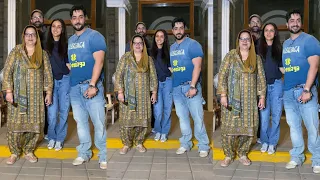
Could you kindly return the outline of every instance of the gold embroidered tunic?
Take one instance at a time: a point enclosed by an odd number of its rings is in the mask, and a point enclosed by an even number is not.
[[[232,107],[228,108],[228,109],[222,106],[221,120],[222,124],[221,126],[222,134],[231,135],[240,135],[255,136],[256,134],[259,123],[258,108],[258,96],[265,96],[266,92],[266,85],[265,74],[260,56],[257,56],[257,70],[253,73],[243,72],[243,63],[240,57],[235,49],[232,49],[226,56],[222,62],[220,67],[217,94],[226,94],[228,99],[228,103],[230,106],[230,100],[233,99],[232,92],[238,92],[240,96],[239,102],[240,104],[240,112],[233,112],[236,110]]]
[[[133,93],[136,104],[135,110],[131,110],[127,102],[123,103],[119,103],[120,107],[119,120],[120,126],[129,127],[137,127],[135,126],[149,127],[150,125],[152,115],[151,108],[151,91],[157,91],[158,87],[158,83],[156,71],[153,60],[149,56],[149,71],[142,73],[137,73],[137,64],[134,58],[129,51],[128,53],[124,54],[118,63],[115,75],[115,79],[114,90],[117,91],[121,89],[124,93],[125,99],[127,99],[126,94],[129,94],[125,91],[130,91],[129,95]]]
[[[27,106],[26,113],[21,113],[20,107],[15,101],[17,97],[14,95],[14,104],[8,103],[8,116],[7,125],[8,131],[17,132],[30,132],[41,133],[43,130],[45,119],[45,113],[44,90],[52,93],[53,85],[53,79],[50,62],[47,53],[43,50],[43,62],[41,67],[37,69],[32,69],[28,68],[28,63],[29,59],[22,45],[17,45],[11,52],[8,57],[5,64],[3,75],[2,91],[11,90],[14,92],[18,91],[16,87],[19,87],[23,80],[26,85],[26,96]],[[24,77],[20,76],[20,69],[26,69],[26,76]]]

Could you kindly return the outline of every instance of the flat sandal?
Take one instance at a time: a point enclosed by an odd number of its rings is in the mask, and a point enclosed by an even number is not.
[[[19,158],[17,155],[13,154],[12,153],[8,159],[7,158],[6,164],[9,165],[13,165]]]
[[[130,149],[131,148],[127,146],[123,146],[119,151],[119,154],[123,155],[127,154],[127,153]]]
[[[225,159],[221,161],[220,166],[223,167],[227,167],[231,164],[233,160],[229,157],[225,157]]]
[[[245,166],[250,166],[251,165],[251,161],[247,156],[243,156],[239,158],[239,162],[240,162]]]

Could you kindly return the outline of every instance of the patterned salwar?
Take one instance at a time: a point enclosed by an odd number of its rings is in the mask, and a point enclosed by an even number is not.
[[[158,83],[157,76],[154,64],[152,59],[150,56],[148,62],[149,66],[149,70],[145,72],[137,72],[137,64],[131,52],[128,52],[124,55],[123,55],[118,64],[115,75],[115,91],[122,90],[124,91],[125,103],[120,103],[119,112],[120,136],[124,145],[131,147],[134,140],[136,144],[142,144],[145,138],[146,131],[150,126],[152,113],[151,112],[151,100],[150,91],[157,91]]]
[[[44,91],[52,93],[53,84],[51,68],[47,53],[43,50],[43,61],[41,67],[37,69],[28,68],[29,57],[27,55],[22,45],[17,45],[11,52],[8,57],[4,68],[2,90],[4,91],[9,90],[13,90],[14,104],[8,103],[8,117],[7,126],[8,130],[7,137],[9,148],[12,154],[20,155],[22,149],[27,154],[33,152],[36,146],[36,144],[44,128],[45,114]],[[24,99],[19,101],[18,97]],[[24,139],[24,143],[20,141]],[[22,85],[25,89],[21,88]],[[26,74],[21,74],[23,72]]]
[[[243,71],[244,67],[243,63],[236,49],[234,49],[227,54],[220,67],[217,94],[226,94],[228,99],[229,108],[222,107],[221,121],[222,123],[221,127],[222,145],[226,156],[229,157],[234,158],[235,154],[235,143],[237,139],[239,140],[238,149],[238,156],[246,156],[249,151],[253,137],[256,135],[259,121],[257,103],[257,97],[261,96],[265,97],[266,87],[265,75],[261,59],[258,55],[257,57],[257,67],[255,72],[251,73],[245,72]],[[236,98],[238,95],[239,99]]]

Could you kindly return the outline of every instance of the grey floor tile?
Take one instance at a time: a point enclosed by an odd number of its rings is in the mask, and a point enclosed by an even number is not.
[[[225,176],[232,177],[235,172],[235,170],[233,169],[213,169],[214,174],[218,176]]]
[[[2,161],[0,164],[0,167],[20,167],[24,164],[25,160],[24,158],[21,158],[12,165],[7,165],[6,162],[7,158],[6,158],[3,160]]]
[[[20,172],[21,168],[22,167],[0,167],[0,173],[5,174],[18,174]]]
[[[72,169],[62,169],[62,177],[88,177],[87,172],[84,168],[84,170]]]
[[[286,168],[281,166],[279,167],[276,166],[275,169],[276,172],[293,173],[299,173],[299,168],[287,169]]]
[[[17,174],[6,174],[0,173],[0,175],[1,179],[6,180],[16,180]]]
[[[132,155],[135,156],[141,157],[139,156],[146,157],[153,157],[154,153],[154,150],[152,149],[146,149],[148,150],[144,153],[140,153],[139,151],[134,151],[136,152]]]
[[[170,164],[184,164],[189,163],[189,162],[188,158],[177,158],[171,157],[173,158],[167,158],[167,163]]]
[[[211,161],[208,157],[204,158],[199,158],[201,157],[197,158],[189,158],[190,164],[212,164]]]
[[[114,156],[109,160],[110,164],[112,162],[130,162],[132,160],[132,156]]]
[[[153,158],[154,157],[133,157],[131,162],[134,163],[143,163],[152,164]]]
[[[122,178],[124,175],[125,171],[121,171],[111,170],[107,170],[107,179],[112,178],[117,178],[122,179]]]
[[[89,170],[87,171],[88,173],[88,177],[91,178],[106,178],[107,176],[107,170]]]
[[[189,158],[192,157],[199,157],[199,152],[197,150],[194,150],[190,151],[186,153]]]
[[[154,153],[154,157],[159,157],[164,158],[162,157],[167,157],[167,155],[166,151],[155,151]]]
[[[62,163],[72,163],[74,159],[64,159],[63,158]]]
[[[127,169],[127,171],[150,171],[152,164],[148,164],[136,163],[130,163]]]
[[[62,175],[62,170],[60,169],[46,169],[45,172],[45,176],[56,176],[61,177]]]
[[[150,171],[138,171],[140,172],[134,171],[126,171],[124,175],[123,179],[148,179],[150,174]]]
[[[87,163],[75,166],[71,163],[62,163],[62,168],[65,169],[80,169],[78,170],[86,169],[86,165],[85,164]]]
[[[150,173],[149,180],[165,180],[167,175],[167,172],[165,171],[151,171]]]
[[[89,180],[89,178],[87,177],[61,177],[61,180]]]
[[[128,167],[129,163],[108,163],[108,168],[106,169],[110,170],[123,171],[125,171]]]
[[[235,161],[231,163],[228,167],[221,167],[221,162],[220,161],[216,163],[213,168],[216,169],[222,169],[220,168],[225,169],[227,169],[234,170],[238,167],[239,163],[238,161]]]
[[[300,180],[301,178],[299,173],[291,173],[279,172],[275,172],[275,179],[279,179],[292,180]]]
[[[119,153],[119,149],[114,152],[113,155],[114,156],[130,157],[132,157],[135,153],[136,151],[134,147],[133,149],[131,149],[126,153],[128,154],[123,155]]]
[[[47,163],[62,163],[62,160],[60,159],[47,159]]]
[[[237,168],[237,170],[251,170],[258,171],[260,169],[260,165],[254,165],[246,166],[242,164],[239,164]]]
[[[271,172],[261,172],[260,170],[258,178],[260,179],[264,178],[262,179],[274,179],[275,175],[276,174],[272,171],[273,172],[269,171]]]
[[[187,153],[181,154],[179,155],[175,153],[177,152],[167,152],[167,157],[183,158],[187,158]]]
[[[44,176],[44,179],[42,180],[61,180],[61,177],[53,176]]]
[[[263,165],[261,166],[260,167],[260,171],[265,172],[266,171],[270,171],[274,172],[275,171],[275,167],[273,166],[267,166]]]
[[[100,166],[98,161],[91,161],[87,163],[85,163],[85,165],[86,169],[89,169],[100,170]],[[109,168],[109,164],[108,162],[108,166]]]
[[[252,178],[240,177],[232,177],[232,179],[230,180],[256,180],[256,178]]]
[[[261,166],[275,166],[275,163],[271,162],[261,162]]]
[[[154,157],[153,159],[153,163],[167,163],[167,158],[165,157]]]
[[[169,164],[167,165],[167,169],[168,173],[170,171],[180,171],[191,172],[190,165],[188,164],[178,164],[180,165],[174,164]]]
[[[171,171],[167,172],[167,179],[173,179],[178,180],[176,179],[187,180],[193,180],[193,178],[191,172],[182,172],[174,171]]]
[[[167,167],[167,164],[152,164],[151,171],[166,171]]]
[[[243,170],[239,170],[237,169],[234,174],[233,177],[249,178],[258,178],[259,171],[255,171]]]
[[[319,180],[320,178],[320,174],[302,174],[301,177],[302,180]]]
[[[299,172],[302,174],[311,173],[312,175],[313,171],[313,170],[311,166],[309,167],[301,167],[299,168]]]
[[[22,167],[19,173],[19,175],[35,175],[44,176],[45,172],[45,168],[26,168]]]
[[[19,176],[15,179],[18,180],[43,180],[44,177],[42,176],[36,176],[22,175],[17,175]]]
[[[113,179],[108,178],[110,179],[105,178],[107,177],[101,178],[90,178],[89,176],[89,180],[115,180]],[[121,179],[116,179],[119,180]]]
[[[229,176],[219,176],[213,175],[215,176],[211,179],[216,180],[230,180],[233,178],[231,176],[227,177]]]
[[[25,162],[22,167],[33,168],[37,168],[44,167],[45,168],[47,163],[45,162],[30,163],[29,161],[25,161]]]
[[[191,167],[192,171],[196,172],[199,171],[213,171],[213,165],[203,165],[205,164],[201,165],[195,164],[191,164]]]
[[[48,168],[51,169],[61,169],[62,166],[61,163],[56,163],[48,162],[46,166],[47,170]]]
[[[193,174],[194,180],[211,180],[215,179],[214,177],[214,173],[211,171],[212,172],[208,171],[204,171],[206,172],[193,172]]]

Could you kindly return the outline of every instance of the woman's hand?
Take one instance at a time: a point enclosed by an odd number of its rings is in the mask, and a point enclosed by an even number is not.
[[[263,110],[265,107],[265,98],[260,98],[259,101],[258,105],[259,109],[259,110]]]
[[[152,105],[153,103],[154,105],[157,101],[157,93],[152,93],[151,98]]]
[[[13,103],[13,93],[11,92],[6,92],[6,97],[5,97],[7,102],[11,103],[12,105]]]
[[[46,106],[50,106],[52,103],[52,94],[50,93],[46,93],[45,100],[45,104]]]
[[[124,96],[123,92],[118,92],[118,100],[123,103],[124,101]]]
[[[220,102],[222,106],[224,106],[226,109],[228,107],[228,103],[227,96],[221,96]]]

